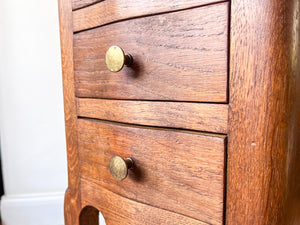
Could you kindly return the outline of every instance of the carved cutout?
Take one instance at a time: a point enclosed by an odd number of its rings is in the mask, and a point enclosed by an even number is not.
[[[91,206],[87,206],[83,208],[80,214],[79,221],[80,221],[80,225],[106,225],[105,220],[101,212],[96,209],[95,207]]]

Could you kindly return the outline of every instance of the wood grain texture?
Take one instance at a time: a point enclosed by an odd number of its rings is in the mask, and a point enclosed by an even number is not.
[[[72,15],[71,0],[59,0],[60,31],[61,43],[62,66],[63,78],[64,111],[65,115],[66,140],[67,148],[68,172],[68,187],[65,194],[64,208],[65,216],[65,225],[79,225],[80,201],[79,188],[80,178],[79,180],[80,173],[78,163],[77,140],[77,128],[76,124],[77,120],[75,95],[73,61],[73,42],[72,19]]]
[[[291,6],[293,13],[293,33],[291,42],[293,46],[293,64],[292,68],[293,73],[291,81],[292,96],[291,107],[291,117],[289,131],[289,149],[287,155],[287,196],[284,208],[286,211],[284,220],[286,224],[291,225],[295,225],[300,224],[300,187],[299,183],[300,179],[300,116],[300,1],[293,1],[293,5]]]
[[[225,2],[218,0],[188,0],[190,1],[182,0],[177,1],[169,0],[164,0],[162,5],[162,1],[156,0],[149,1],[145,0],[140,1],[130,0],[125,1],[123,0],[106,0],[99,3],[73,12],[73,24],[75,32],[92,28],[100,26],[117,21],[123,20],[131,18],[167,12],[180,10],[212,3],[221,2]],[[96,0],[85,0],[82,4],[93,2]],[[77,2],[81,5],[83,5],[76,0],[74,1]]]
[[[146,128],[118,125],[114,123],[106,123],[93,120],[78,119],[78,130],[79,140],[78,144],[81,172],[83,178],[94,181],[99,186],[128,198],[177,213],[183,214],[196,219],[212,224],[222,224],[223,219],[224,167],[225,135],[211,136],[196,132],[179,132],[175,130]],[[108,167],[110,158],[116,155],[123,157],[132,157],[135,164],[135,169],[129,170],[129,177],[120,182],[114,179],[111,175]]]
[[[292,210],[286,204],[290,182],[288,182],[289,173],[297,171],[289,168],[297,167],[293,161],[289,160],[291,155],[299,155],[299,147],[294,144],[290,127],[293,126],[292,113],[295,102],[294,94],[296,85],[295,77],[300,75],[296,69],[299,62],[298,52],[299,38],[299,1],[295,0],[287,1],[275,0],[232,0],[231,19],[230,96],[228,156],[227,193],[226,222],[229,225],[251,225],[255,224],[264,225],[275,225],[300,224],[293,219],[293,215],[297,210],[289,216],[285,216]],[[299,200],[299,191],[298,196],[294,194],[292,198]],[[300,176],[294,175],[293,179]]]
[[[72,0],[72,9],[74,10],[88,6],[96,3],[104,1],[105,0]]]
[[[294,91],[291,113],[292,114],[289,133],[289,149],[287,155],[287,198],[284,206],[286,211],[285,218],[286,225],[287,224],[295,225],[300,224],[300,187],[299,183],[300,179],[300,118],[300,34],[300,1],[294,2],[295,6],[293,7],[294,11],[294,33],[293,40],[295,48],[294,61],[295,65],[294,76],[294,85],[296,85],[291,88],[295,90]]]
[[[176,100],[185,101],[216,102],[227,102],[227,78],[228,12],[228,3],[221,4],[188,10],[126,21],[79,33],[74,35],[74,59],[76,96],[81,97],[120,99]],[[106,68],[105,59],[105,54],[108,48],[113,45],[118,45],[133,56],[134,62],[131,68],[124,67],[122,71],[115,73],[111,72]]]
[[[78,116],[83,117],[94,118],[125,123],[154,126],[179,128],[220,133],[227,133],[228,115],[228,105],[224,104],[187,103],[179,102],[164,102],[142,101],[110,100],[100,99],[77,98],[77,112]]]
[[[105,221],[107,225],[122,225],[126,224],[135,225],[177,225],[181,224],[188,225],[207,225],[207,224],[197,220],[178,214],[165,210],[160,209],[152,206],[136,202],[118,195],[114,193],[99,187],[98,185],[92,182],[82,179],[81,183],[82,183],[81,193],[83,201],[82,202],[83,207],[90,205],[94,205],[104,215]],[[94,225],[93,223],[88,225]]]

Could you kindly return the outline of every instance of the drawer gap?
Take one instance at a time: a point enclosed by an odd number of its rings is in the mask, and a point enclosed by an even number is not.
[[[222,133],[211,132],[194,130],[190,129],[178,128],[166,127],[160,126],[156,126],[142,125],[131,123],[126,123],[108,120],[99,119],[87,117],[77,116],[78,120],[80,120],[82,119],[96,122],[100,122],[106,124],[116,125],[120,126],[136,128],[142,128],[147,129],[162,130],[176,132],[180,132],[194,134],[199,134],[207,136],[217,137],[222,138],[226,137],[226,134]]]

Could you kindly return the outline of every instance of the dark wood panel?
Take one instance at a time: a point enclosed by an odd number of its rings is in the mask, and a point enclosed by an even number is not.
[[[230,102],[229,121],[227,195],[226,223],[229,225],[236,224],[251,225],[256,224],[291,225],[299,224],[299,205],[300,200],[299,185],[299,147],[297,134],[299,134],[299,124],[296,120],[295,112],[299,99],[295,98],[295,88],[300,86],[296,79],[299,75],[299,0],[284,1],[280,0],[233,0],[231,4],[232,8],[231,28],[230,89]]]
[[[73,12],[73,21],[74,31],[78,31],[100,26],[116,21],[124,20],[130,18],[166,12],[179,10],[212,3],[221,2],[225,2],[218,0],[188,0],[190,1],[182,0],[176,1],[168,0],[164,0],[162,5],[162,1],[158,0],[147,1],[147,0],[140,1],[130,0],[106,0],[99,3]],[[93,3],[98,1],[96,0],[73,0],[73,7],[81,7],[88,4]]]
[[[227,80],[228,10],[228,3],[223,4],[215,5],[172,13],[126,21],[80,33],[74,35],[74,57],[76,92],[77,97],[88,97],[116,99],[137,99],[193,101],[208,102],[227,102]],[[115,73],[110,72],[106,67],[105,60],[105,54],[108,48],[113,45],[118,45],[133,56],[134,64],[130,68],[124,67],[122,71]]]
[[[163,102],[141,101],[111,100],[97,99],[77,98],[77,112],[78,116],[85,117],[135,124],[143,125],[167,127],[180,128],[221,133],[227,133],[228,113],[228,105],[224,104],[187,103],[177,102]]]
[[[64,207],[65,223],[67,225],[79,225],[78,219],[81,205],[79,191],[79,173],[77,145],[77,128],[76,124],[77,120],[74,82],[73,49],[72,15],[71,0],[58,0],[59,8],[60,32],[61,53],[62,59],[63,88],[65,121],[66,141],[66,145],[68,165],[68,187],[65,193],[65,203]]]
[[[122,225],[126,224],[135,225],[177,225],[181,224],[188,225],[206,225],[208,224],[176,213],[164,210],[144,204],[136,202],[127,198],[118,195],[104,189],[100,187],[96,184],[85,179],[81,179],[81,195],[83,200],[82,203],[83,207],[91,205],[95,206],[104,215],[105,221],[107,225]],[[92,223],[88,225],[95,225]]]
[[[84,7],[88,6],[92,4],[94,4],[105,0],[72,0],[72,9],[74,10]]]
[[[121,126],[114,123],[105,123],[92,120],[78,119],[79,145],[79,153],[81,172],[81,176],[94,182],[98,185],[128,198],[157,207],[185,215],[212,224],[222,224],[223,220],[224,167],[225,135],[216,135],[212,136],[203,134],[198,132],[181,132],[165,129],[144,128],[132,126]],[[130,170],[128,178],[120,182],[115,180],[111,175],[108,168],[109,160],[113,155],[118,155],[125,158],[132,157],[135,163],[134,169]]]

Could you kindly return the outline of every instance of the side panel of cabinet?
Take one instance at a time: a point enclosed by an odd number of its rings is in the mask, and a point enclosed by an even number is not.
[[[299,1],[295,0],[286,1],[278,0],[232,0],[231,5],[230,78],[229,82],[230,88],[229,109],[228,160],[227,187],[226,224],[231,225],[237,224],[250,225],[256,224],[275,225],[299,224],[299,187],[295,183],[299,178],[299,144],[299,114],[299,98],[294,97],[300,92],[296,88],[299,84]]]
[[[81,210],[81,202],[79,190],[80,182],[80,174],[78,162],[77,139],[77,121],[76,106],[74,82],[73,57],[73,40],[72,17],[72,9],[71,0],[59,0],[59,10],[60,30],[61,48],[63,80],[64,109],[65,113],[65,121],[68,167],[68,187],[65,193],[64,209],[65,221],[65,225],[85,225],[79,223],[79,217]],[[88,224],[91,225],[97,225],[95,224]]]

